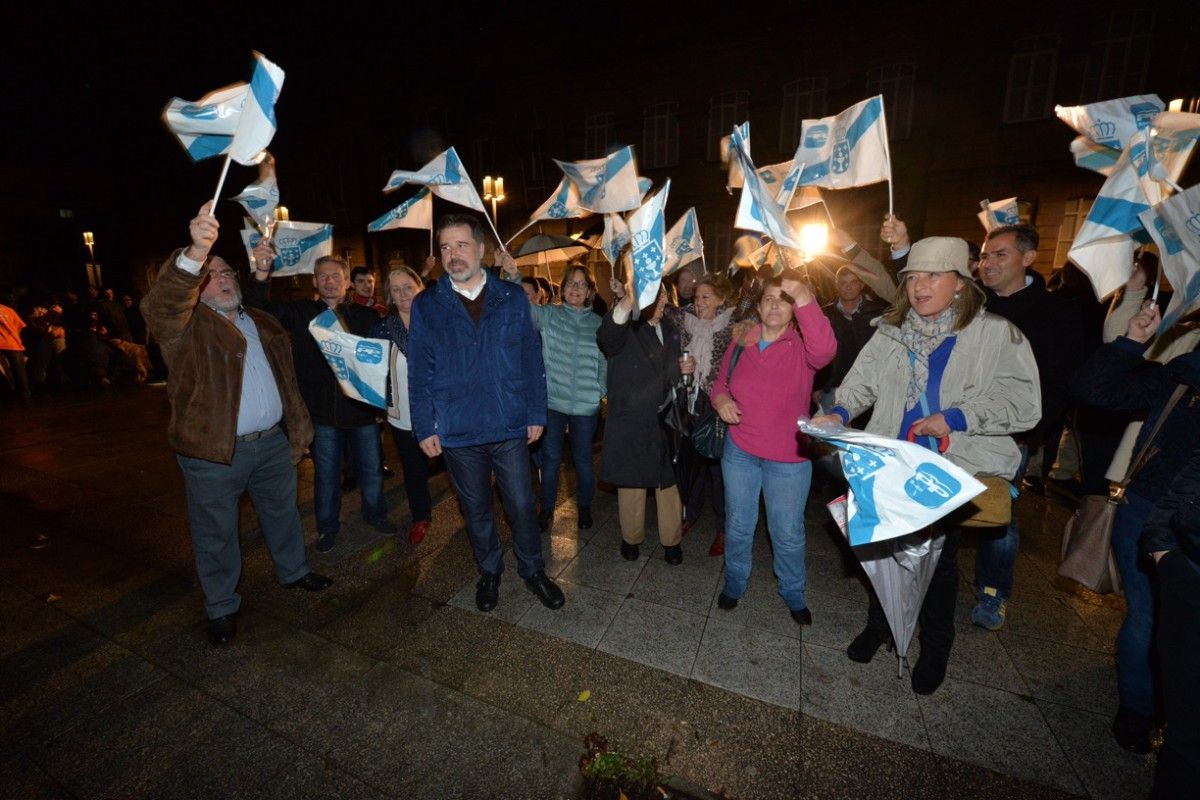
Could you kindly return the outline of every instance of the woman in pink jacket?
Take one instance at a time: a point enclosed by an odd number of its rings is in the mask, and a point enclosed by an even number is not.
[[[814,373],[832,360],[837,347],[833,331],[807,284],[789,277],[775,277],[766,283],[758,308],[761,322],[727,350],[712,392],[713,408],[729,426],[722,458],[722,473],[726,489],[725,556],[725,583],[717,605],[724,610],[733,609],[746,590],[751,568],[751,548],[757,523],[760,492],[764,497],[780,592],[797,624],[811,624],[812,618],[806,602],[804,510],[811,480],[812,465],[806,456],[806,442],[797,432],[797,419],[809,414]]]

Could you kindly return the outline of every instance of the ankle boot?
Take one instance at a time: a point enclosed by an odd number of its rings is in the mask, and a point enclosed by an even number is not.
[[[847,649],[847,655],[853,661],[860,663],[869,663],[881,645],[887,642],[890,637],[887,632],[868,626],[854,639]]]
[[[933,648],[927,649],[924,644],[911,675],[911,683],[913,691],[920,695],[930,695],[940,687],[945,677],[949,656],[949,651],[942,652]]]

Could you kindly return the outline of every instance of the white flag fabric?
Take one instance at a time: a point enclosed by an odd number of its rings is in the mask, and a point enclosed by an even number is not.
[[[275,175],[267,175],[246,187],[240,194],[229,199],[241,204],[247,214],[255,223],[259,230],[265,234],[269,233],[275,223],[275,211],[279,202],[279,191]]]
[[[601,250],[612,267],[616,269],[623,249],[630,243],[630,231],[622,214],[604,214],[604,229],[601,241]]]
[[[663,269],[663,276],[667,276],[690,262],[703,258],[703,242],[701,237],[695,208],[692,207],[679,219],[665,235],[665,259]]]
[[[1078,136],[1071,142],[1070,147],[1076,166],[1093,171],[1106,176],[1110,176],[1120,156],[1121,151],[1097,144],[1086,136]]]
[[[989,232],[997,227],[1020,224],[1019,209],[1016,196],[1005,200],[993,202],[985,199],[979,204],[984,210],[980,211],[977,216],[985,230]]]
[[[660,190],[631,215],[628,220],[633,268],[634,288],[638,308],[642,310],[656,301],[664,270],[665,258],[664,242],[665,236],[664,210],[670,190],[669,178]]]
[[[593,215],[592,211],[584,207],[581,203],[579,190],[571,180],[564,176],[552,195],[530,216],[530,223],[540,220],[575,219],[583,218]]]
[[[309,323],[309,330],[333,372],[343,393],[352,399],[361,401],[381,409],[386,409],[386,387],[388,372],[387,354],[389,350],[390,341],[356,336],[345,332],[333,310],[326,309]]]
[[[398,228],[429,229],[433,228],[433,212],[432,193],[428,187],[422,187],[416,194],[395,208],[369,223],[367,227],[369,232],[379,232]]]
[[[1160,331],[1166,331],[1187,314],[1200,307],[1200,183],[1183,192],[1170,197],[1139,215],[1145,229],[1158,247],[1163,271],[1174,290],[1171,300],[1163,316]]]
[[[849,485],[847,500],[847,521],[848,537],[852,546],[893,539],[925,528],[963,505],[984,491],[985,485],[941,455],[918,444],[888,438],[841,426],[828,428],[813,426],[806,420],[799,420],[799,427],[802,432],[837,448],[843,471]]]
[[[163,121],[178,140],[191,159],[197,161],[224,154],[229,150],[249,88],[244,82],[211,92],[198,101],[187,101],[177,97],[171,99],[162,114]]]
[[[313,273],[316,260],[324,256],[332,255],[332,225],[327,224],[292,221],[281,221],[276,224],[272,241],[277,253],[271,265],[271,277],[280,277]],[[252,252],[263,237],[259,231],[251,227],[242,230],[241,234],[250,262],[254,263]]]
[[[284,79],[284,71],[257,51],[254,55],[256,62],[238,124],[228,151],[232,159],[242,165],[254,165],[261,162],[278,126],[274,107],[280,93]]]
[[[790,201],[800,170],[795,168],[773,189],[768,187],[760,177],[750,157],[748,143],[742,136],[742,132],[750,127],[748,122],[733,129],[731,143],[734,156],[741,164],[744,183],[742,190],[742,199],[739,203],[739,216],[735,218],[735,227],[764,233],[778,244],[794,249],[802,249],[801,244],[794,239],[782,205]],[[745,214],[741,213],[744,206]]]
[[[732,135],[726,135],[721,138],[720,143],[721,162],[728,165],[727,190],[730,194],[736,188],[742,188],[744,184],[744,179],[739,161],[732,149]],[[740,125],[738,130],[748,150],[750,145],[749,122]]]
[[[834,189],[841,189],[867,185],[891,179],[890,159],[882,95],[878,95],[860,102],[836,115],[815,120],[803,120],[800,145],[794,159],[805,166],[799,183]]]
[[[1175,112],[1162,112],[1155,117],[1152,126],[1135,131],[1111,174],[1100,191],[1068,254],[1071,261],[1087,274],[1098,298],[1105,298],[1127,281],[1131,272],[1135,244],[1131,235],[1143,231],[1140,214],[1163,200],[1169,191],[1163,180],[1177,181],[1186,166],[1200,132],[1200,115]]]
[[[1150,94],[1122,98],[1078,106],[1055,106],[1055,112],[1061,120],[1095,144],[1118,152],[1123,151],[1136,131],[1148,127],[1156,115],[1165,110],[1166,106],[1157,95]]]
[[[406,184],[414,184],[428,187],[433,194],[446,200],[475,210],[483,213],[487,213],[481,198],[466,172],[458,156],[454,147],[450,147],[417,171],[397,170],[393,172],[383,190],[385,193],[393,191]]]
[[[636,164],[631,146],[626,146],[604,158],[573,162],[554,160],[579,192],[580,204],[585,208],[596,213],[610,213],[623,212],[638,208],[642,201],[642,193],[640,189]]]

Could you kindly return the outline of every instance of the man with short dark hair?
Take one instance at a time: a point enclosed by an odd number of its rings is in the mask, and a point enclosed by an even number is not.
[[[219,231],[210,200],[190,223],[191,245],[169,257],[142,303],[143,314],[170,368],[167,392],[172,411],[167,435],[184,475],[190,529],[199,580],[205,593],[209,640],[215,645],[227,644],[235,637],[240,598],[236,591],[241,569],[238,502],[243,493],[249,492],[280,583],[288,587],[320,592],[333,582],[308,570],[301,522],[296,501],[296,465],[313,434],[309,416],[300,399],[287,334],[269,314],[244,308],[236,274],[222,258],[209,255]]]
[[[344,260],[335,256],[319,257],[314,266],[313,283],[320,299],[275,303],[269,301],[269,282],[273,253],[266,239],[255,250],[255,279],[246,286],[246,305],[267,310],[276,317],[290,334],[300,392],[313,420],[314,507],[318,536],[314,549],[323,554],[333,549],[340,529],[341,493],[340,481],[345,445],[349,445],[349,457],[356,470],[362,499],[362,519],[384,535],[393,536],[399,529],[387,519],[388,511],[384,495],[377,415],[381,412],[364,403],[347,398],[308,327],[311,321],[329,308],[333,310],[346,333],[367,337],[378,316],[374,309],[345,300],[349,268]]]
[[[489,612],[496,606],[504,564],[492,503],[492,478],[494,474],[513,530],[513,548],[521,578],[545,606],[555,610],[564,604],[563,592],[545,574],[530,474],[528,445],[541,437],[547,416],[547,389],[540,342],[524,291],[518,283],[501,280],[481,267],[485,248],[482,224],[475,216],[454,214],[442,218],[436,231],[445,273],[435,286],[417,295],[412,307],[408,343],[410,402],[414,434],[427,457],[442,455],[459,498],[480,575],[475,600],[480,611]],[[502,252],[499,257],[507,273],[517,272],[510,256]]]
[[[350,280],[352,287],[350,298],[356,304],[372,308],[382,317],[386,315],[387,311],[386,307],[378,303],[375,298],[376,277],[373,271],[364,266],[355,266],[350,272]]]

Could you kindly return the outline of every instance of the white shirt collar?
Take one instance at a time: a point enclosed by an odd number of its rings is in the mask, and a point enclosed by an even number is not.
[[[462,288],[460,284],[451,277],[449,282],[454,291],[472,301],[478,298],[486,285],[487,277],[487,270],[481,267],[480,272],[481,279],[477,286],[473,289]]]

